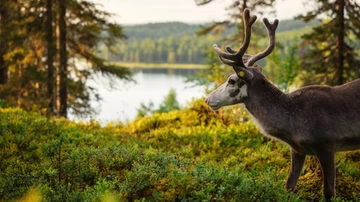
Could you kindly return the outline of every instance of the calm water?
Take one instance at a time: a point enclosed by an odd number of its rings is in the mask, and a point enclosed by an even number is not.
[[[194,74],[196,70],[176,69],[138,69],[136,74],[133,77],[136,83],[127,83],[120,80],[116,82],[117,90],[110,90],[106,88],[101,84],[97,84],[96,86],[99,90],[100,96],[104,99],[99,103],[93,102],[92,106],[97,108],[101,111],[94,119],[104,123],[111,121],[124,121],[133,120],[137,114],[137,110],[142,102],[147,105],[150,101],[154,103],[154,107],[157,108],[171,89],[175,89],[178,101],[181,106],[185,105],[193,98],[200,98],[204,96],[204,87],[191,87],[191,84],[185,82],[186,76]]]

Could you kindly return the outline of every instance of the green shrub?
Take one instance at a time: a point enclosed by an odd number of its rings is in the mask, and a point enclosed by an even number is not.
[[[37,113],[29,113],[17,108],[0,108],[0,201],[9,201],[34,199],[36,201],[179,201],[307,201],[322,200],[322,184],[321,173],[312,160],[307,161],[296,192],[289,193],[283,188],[290,164],[289,150],[286,145],[263,137],[249,119],[247,113],[241,108],[230,107],[218,112],[210,111],[202,101],[196,100],[183,109],[166,113],[156,113],[152,116],[140,118],[128,124],[113,124],[103,127],[98,122],[76,123],[61,119],[47,118]],[[337,201],[349,201],[359,199],[359,152],[347,152],[337,154]]]

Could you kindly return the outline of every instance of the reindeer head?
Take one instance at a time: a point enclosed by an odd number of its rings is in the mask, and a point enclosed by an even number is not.
[[[250,43],[251,33],[251,28],[257,17],[256,15],[250,16],[250,11],[245,8],[243,17],[244,25],[245,38],[242,45],[238,51],[233,50],[230,46],[226,46],[227,53],[222,51],[216,44],[212,45],[215,51],[223,63],[232,66],[236,74],[231,75],[224,84],[207,96],[206,102],[214,111],[224,106],[236,104],[243,102],[244,99],[249,96],[248,90],[250,90],[252,85],[256,82],[256,76],[260,74],[262,77],[261,69],[258,65],[254,65],[254,63],[270,54],[273,50],[275,46],[275,32],[279,22],[277,18],[272,25],[266,17],[262,20],[267,29],[270,40],[269,46],[263,51],[253,56],[245,53]]]

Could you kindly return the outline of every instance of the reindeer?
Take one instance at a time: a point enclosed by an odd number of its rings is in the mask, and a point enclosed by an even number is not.
[[[275,33],[279,22],[277,19],[271,24],[266,17],[262,20],[267,30],[270,41],[269,45],[264,51],[252,56],[245,53],[250,43],[251,27],[256,20],[257,16],[250,16],[250,11],[246,8],[243,15],[245,38],[238,52],[226,45],[227,52],[223,52],[216,44],[212,46],[222,62],[233,67],[235,74],[231,75],[224,84],[207,96],[206,103],[211,109],[216,110],[224,106],[243,103],[263,135],[282,141],[289,145],[291,152],[291,166],[285,187],[288,190],[295,190],[304,162],[306,155],[313,155],[318,158],[323,172],[323,190],[326,201],[330,201],[335,195],[335,161],[334,157],[336,152],[360,149],[360,79],[335,87],[315,85],[301,88],[291,93],[284,93],[265,78],[259,66],[254,63],[270,54],[275,46]]]

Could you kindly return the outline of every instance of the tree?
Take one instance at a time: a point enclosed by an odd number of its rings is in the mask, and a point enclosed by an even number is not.
[[[9,26],[10,24],[10,14],[16,12],[13,12],[13,8],[10,1],[1,1],[0,4],[0,84],[4,84],[7,83],[8,77],[7,73],[8,69],[8,68],[5,62],[5,54],[7,53],[8,49],[8,38],[7,34],[10,28]]]
[[[57,105],[58,116],[67,117],[67,100],[68,94],[67,92],[68,84],[67,80],[68,76],[68,68],[67,61],[68,63],[67,48],[67,42],[66,15],[66,1],[64,0],[58,0],[58,5],[59,9],[58,13],[59,47],[59,57],[58,80],[58,107]]]
[[[289,92],[291,87],[293,87],[295,80],[299,73],[300,66],[300,62],[298,56],[297,50],[298,40],[294,39],[290,44],[288,43],[284,45],[279,47],[275,50],[273,52],[269,57],[269,59],[264,67],[263,72],[267,73],[267,78],[273,81],[282,91]]]
[[[243,11],[247,8],[251,10],[259,13],[263,13],[263,9],[270,8],[268,7],[273,7],[276,1],[274,0],[233,0],[231,4],[229,5],[227,9],[229,12],[229,19],[222,21],[215,22],[209,25],[204,27],[198,31],[198,34],[203,35],[211,32],[218,33],[222,33],[226,32],[230,28],[236,26],[237,32],[228,40],[233,41],[239,41],[241,42],[244,37],[243,36],[242,23],[238,26],[239,25],[232,22],[242,22],[242,16]],[[215,0],[195,0],[196,4],[200,6],[205,5],[214,1]],[[262,28],[257,28],[255,25],[253,28],[253,34],[258,34],[262,35]]]
[[[360,18],[360,8],[358,2],[354,1],[338,0],[333,1],[317,0],[312,2],[316,5],[311,5],[314,10],[309,12],[305,15],[301,15],[297,17],[305,22],[315,19],[319,16],[322,24],[313,28],[312,32],[303,36],[304,41],[302,43],[303,54],[301,56],[301,67],[309,73],[304,79],[306,80],[305,84],[316,83],[320,83],[332,85],[339,85],[359,77],[360,63],[353,45],[352,45],[355,38],[360,39],[360,24],[358,19]],[[325,19],[320,17],[325,15]]]
[[[169,93],[165,96],[163,101],[160,104],[158,109],[154,109],[154,103],[150,101],[148,104],[142,103],[141,102],[140,107],[137,112],[137,116],[136,118],[138,119],[142,117],[149,116],[155,113],[166,113],[172,111],[179,110],[180,108],[180,106],[177,100],[176,96],[176,92],[174,89],[170,89]]]
[[[176,91],[174,89],[170,89],[169,94],[165,97],[163,101],[160,105],[158,110],[156,111],[160,113],[166,112],[164,113],[176,110],[179,110],[180,108],[179,104],[176,97]]]
[[[1,97],[7,101],[18,106],[31,109],[33,105],[37,103],[40,106],[46,106],[46,96],[44,93],[44,84],[46,81],[43,73],[44,65],[42,54],[44,51],[44,20],[45,16],[42,10],[45,6],[44,2],[28,1],[18,1],[4,0],[0,3],[5,6],[6,12],[7,14],[1,29],[2,37],[1,35],[2,52],[1,54],[3,58],[2,65],[3,78],[7,78],[0,84]]]
[[[118,41],[126,38],[120,26],[109,21],[112,16],[112,14],[99,9],[97,4],[87,1],[80,1],[68,0],[66,6],[67,11],[66,20],[67,34],[66,43],[69,64],[68,65],[68,72],[77,72],[74,79],[68,73],[68,85],[70,86],[76,85],[75,89],[83,90],[86,92],[76,92],[72,90],[73,94],[68,93],[68,108],[71,109],[72,113],[80,116],[91,113],[89,102],[91,94],[96,100],[100,99],[95,89],[90,86],[86,86],[86,81],[89,79],[96,79],[95,74],[101,74],[109,78],[109,85],[111,86],[113,78],[117,78],[131,80],[131,74],[128,69],[115,65],[109,63],[104,59],[97,55],[97,50],[100,43],[106,46],[109,52],[116,55],[116,50],[115,45]]]
[[[47,0],[46,3],[46,29],[47,56],[46,60],[47,70],[47,97],[48,105],[47,114],[50,115],[54,113],[54,85],[55,87],[54,78],[54,58],[56,49],[54,41],[54,33],[52,24],[53,22],[53,16],[52,18],[53,13],[52,8],[53,4],[53,0]]]
[[[109,86],[114,78],[131,80],[131,74],[128,69],[110,64],[104,59],[98,56],[97,50],[100,45],[107,47],[109,52],[116,54],[114,46],[118,40],[126,39],[120,26],[108,21],[112,14],[102,11],[97,4],[83,0],[58,0],[20,1],[2,0],[0,7],[1,17],[3,8],[7,9],[7,19],[5,23],[1,20],[1,42],[6,41],[6,45],[0,44],[0,57],[5,60],[0,65],[0,71],[5,68],[5,75],[9,75],[7,82],[0,83],[1,97],[10,103],[17,105],[25,109],[32,109],[34,104],[41,109],[46,108],[49,115],[58,115],[66,117],[69,111],[78,116],[85,117],[94,113],[89,103],[91,98],[100,99],[95,89],[85,83],[89,79],[95,79],[98,73],[109,77]],[[58,109],[53,109],[54,100],[58,101]],[[55,84],[55,74],[58,80]],[[6,35],[7,40],[3,40]]]

